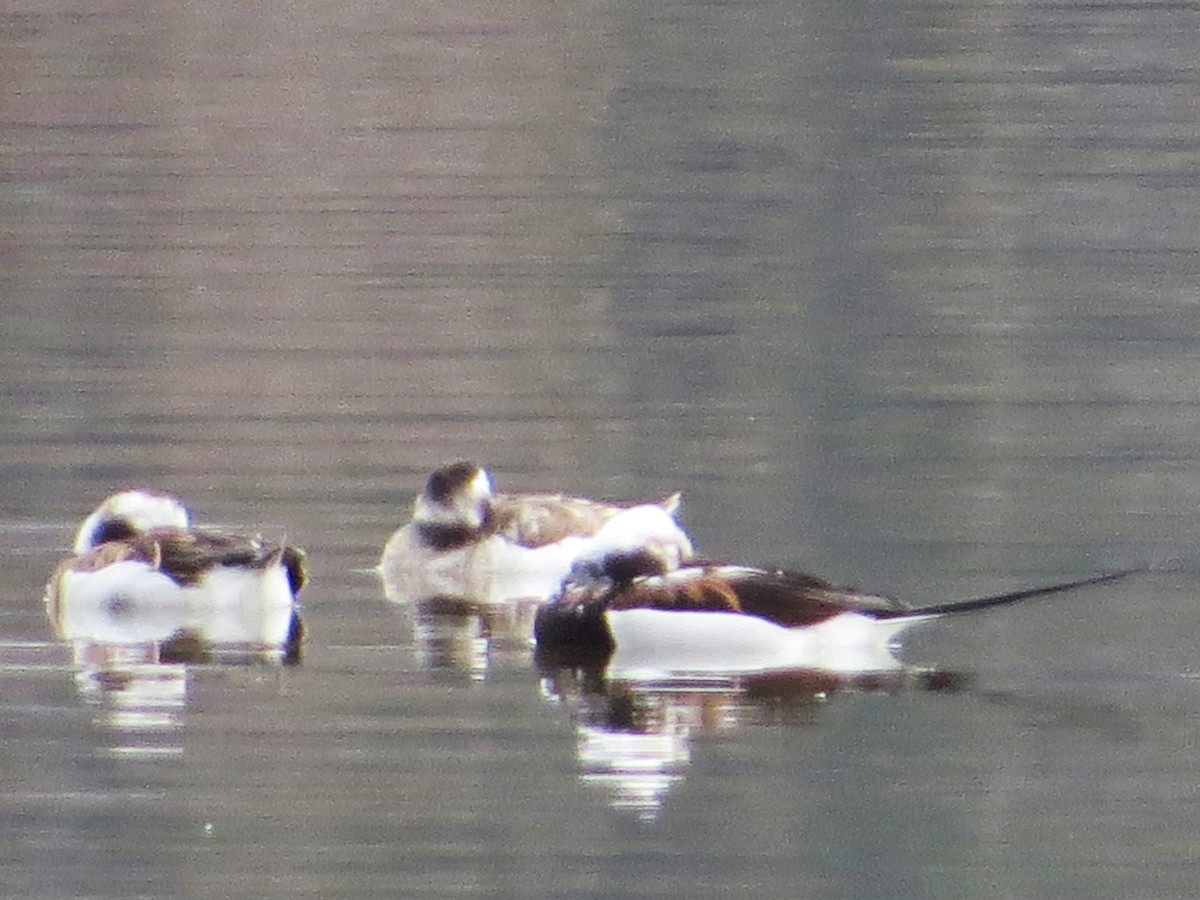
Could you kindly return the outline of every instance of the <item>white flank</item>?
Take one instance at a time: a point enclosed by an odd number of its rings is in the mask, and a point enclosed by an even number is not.
[[[655,678],[694,674],[750,674],[795,670],[810,670],[840,674],[886,672],[898,670],[902,664],[890,650],[890,643],[900,630],[927,617],[914,616],[882,621],[853,611],[843,613],[811,627],[786,628],[755,616],[730,612],[680,611],[634,609],[605,612],[606,620],[617,647],[607,669],[610,677]]]
[[[436,597],[459,597],[483,604],[499,604],[520,600],[545,600],[554,594],[568,573],[577,555],[587,544],[587,538],[571,536],[555,543],[535,548],[523,547],[497,535],[450,550],[433,550],[424,545],[413,525],[401,529],[387,542],[379,566],[388,598],[396,602],[416,602]]]
[[[183,588],[158,569],[142,561],[124,560],[93,570],[84,571],[69,569],[63,572],[59,586],[60,597],[87,604],[166,604],[177,599]]]
[[[184,628],[215,644],[248,643],[274,645],[283,644],[290,626],[294,602],[283,566],[276,564],[263,569],[218,566],[205,574],[197,585],[183,587],[160,571],[142,562],[125,560],[94,571],[64,571],[59,582],[55,625],[62,638],[117,643],[130,643],[162,640]]]

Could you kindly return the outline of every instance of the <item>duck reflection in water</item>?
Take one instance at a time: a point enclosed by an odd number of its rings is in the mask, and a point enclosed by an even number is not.
[[[117,731],[141,736],[124,752],[166,752],[171,748],[155,747],[150,736],[179,728],[186,699],[187,664],[211,662],[234,665],[266,663],[291,665],[299,661],[303,630],[295,600],[306,579],[303,552],[294,547],[274,545],[260,537],[192,527],[187,509],[175,498],[150,490],[130,490],[109,496],[80,526],[73,545],[73,555],[58,566],[46,587],[45,606],[56,635],[71,646],[80,694],[107,707],[106,724]]]
[[[815,723],[816,710],[839,693],[898,693],[906,691],[955,691],[967,688],[970,677],[962,673],[905,667],[891,672],[844,676],[815,670],[732,676],[715,675],[641,680],[609,677],[604,669],[546,665],[541,667],[541,688],[545,698],[569,711],[576,731],[576,754],[582,783],[597,790],[611,807],[650,823],[658,818],[671,790],[683,781],[690,764],[693,738],[725,733],[749,726],[785,721],[795,725]]]
[[[536,607],[556,592],[579,554],[587,550],[593,535],[606,524],[620,532],[634,509],[655,508],[683,544],[688,541],[673,517],[679,506],[678,493],[651,504],[612,504],[558,494],[495,493],[489,473],[475,462],[455,461],[432,471],[414,505],[411,520],[388,539],[377,567],[387,599],[403,607],[412,616],[417,642],[427,666],[466,671],[479,678],[487,669],[490,650],[495,646],[528,649]]]

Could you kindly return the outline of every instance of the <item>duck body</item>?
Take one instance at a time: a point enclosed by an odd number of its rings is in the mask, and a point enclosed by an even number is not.
[[[242,535],[192,527],[179,501],[151,491],[127,491],[107,499],[80,527],[74,546],[76,553],[59,564],[46,587],[47,612],[60,637],[118,641],[160,639],[160,630],[197,627],[202,621],[204,638],[214,643],[253,641],[259,631],[274,635],[290,621],[296,596],[306,581],[304,554],[298,548],[275,545],[256,535]]]
[[[912,622],[904,607],[892,600],[843,589],[810,575],[736,565],[695,563],[666,572],[636,576],[630,579],[568,581],[554,601],[541,607],[535,620],[535,636],[540,654],[605,658],[619,671],[653,669],[668,673],[708,670],[732,674],[765,670],[808,668],[835,671],[887,671],[900,665],[886,650],[892,635]]]
[[[659,677],[691,673],[734,674],[805,670],[844,674],[895,672],[903,667],[892,650],[899,633],[916,624],[957,613],[1004,605],[1123,577],[1125,572],[952,603],[913,609],[891,599],[836,586],[809,574],[726,564],[693,563],[672,569],[645,563],[640,567],[626,554],[609,552],[600,559],[577,564],[576,576],[566,582],[556,597],[539,609],[533,627],[539,658],[550,665],[608,665],[610,676]]]
[[[625,506],[558,494],[495,494],[489,474],[475,463],[457,461],[433,472],[414,505],[412,521],[397,530],[386,543],[378,567],[390,599],[415,602],[458,598],[483,607],[518,600],[545,600],[556,592],[578,556],[587,549],[591,538],[609,521],[637,505]],[[678,494],[655,505],[666,516],[678,507]]]
[[[436,598],[465,597],[483,606],[528,598],[543,599],[553,594],[569,570],[574,559],[587,542],[584,535],[567,535],[553,542],[541,545],[524,544],[499,534],[478,535],[468,542],[450,547],[431,545],[419,526],[409,524],[400,529],[386,544],[379,567],[393,599],[418,601]]]

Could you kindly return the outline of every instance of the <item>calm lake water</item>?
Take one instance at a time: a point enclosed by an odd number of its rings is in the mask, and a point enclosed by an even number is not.
[[[388,897],[1167,898],[1196,896],[1200,865],[1200,570],[1163,573],[913,632],[902,655],[946,676],[787,697],[720,684],[630,689],[539,677],[524,647],[432,643],[404,608],[388,603],[371,567],[431,467],[463,455],[489,464],[500,487],[629,499],[684,492],[683,520],[706,556],[800,567],[918,602],[934,602],[1194,554],[1200,526],[1200,15],[1191,3],[693,2],[181,4],[26,0],[0,9],[0,665],[4,784],[0,834],[4,895],[12,897]],[[299,662],[241,653],[202,663],[130,658],[98,663],[54,637],[41,590],[80,518],[114,487],[150,484],[185,496],[203,521],[252,527],[308,548],[313,578],[300,610],[308,636]]]

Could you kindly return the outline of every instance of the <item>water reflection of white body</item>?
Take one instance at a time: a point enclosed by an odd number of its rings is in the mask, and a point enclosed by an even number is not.
[[[499,603],[476,599],[458,592],[451,594],[435,594],[411,593],[414,582],[409,580],[394,581],[389,571],[380,571],[385,598],[399,608],[408,622],[420,664],[423,669],[456,672],[479,681],[486,676],[493,653],[497,649],[517,650],[527,654],[531,644],[534,616],[539,602],[536,598],[512,599]]]
[[[457,672],[468,675],[474,680],[482,680],[486,675],[495,652],[499,650],[519,652],[523,656],[529,656],[533,617],[538,604],[534,601],[514,601],[498,606],[428,601],[411,604],[408,611],[412,624],[414,642],[421,666],[425,669]]]
[[[691,742],[694,735],[723,731],[737,724],[737,710],[729,692],[713,687],[683,685],[655,690],[623,685],[608,696],[599,721],[577,721],[577,754],[582,782],[600,790],[614,809],[629,811],[644,819],[656,818],[671,788],[681,781],[690,762]]]
[[[67,594],[46,607],[56,635],[70,646],[77,688],[84,699],[101,707],[98,723],[115,736],[110,752],[128,756],[164,756],[182,752],[178,733],[182,727],[188,692],[188,664],[214,662],[230,665],[291,664],[298,660],[303,627],[293,604],[198,602],[195,596],[181,594],[168,603],[151,602],[119,597],[76,599]]]
[[[479,680],[486,676],[494,647],[529,648],[532,639],[534,614],[539,603],[553,593],[570,566],[572,549],[562,544],[552,550],[553,559],[540,559],[535,569],[523,568],[531,560],[493,553],[494,546],[471,547],[445,554],[386,555],[378,570],[385,598],[402,610],[408,618],[421,666],[426,669],[455,671]],[[397,537],[388,545],[393,548]]]
[[[642,681],[609,679],[606,673],[561,669],[544,673],[542,684],[544,696],[570,710],[577,733],[576,754],[583,783],[599,791],[613,809],[631,813],[644,821],[657,820],[671,790],[683,780],[691,760],[691,743],[696,736],[720,734],[759,722],[774,721],[784,710],[791,714],[815,708],[837,692],[894,692],[906,690],[947,690],[962,687],[964,676],[927,670],[905,669],[865,676],[840,676],[822,672],[800,671],[748,677],[719,677]]]

